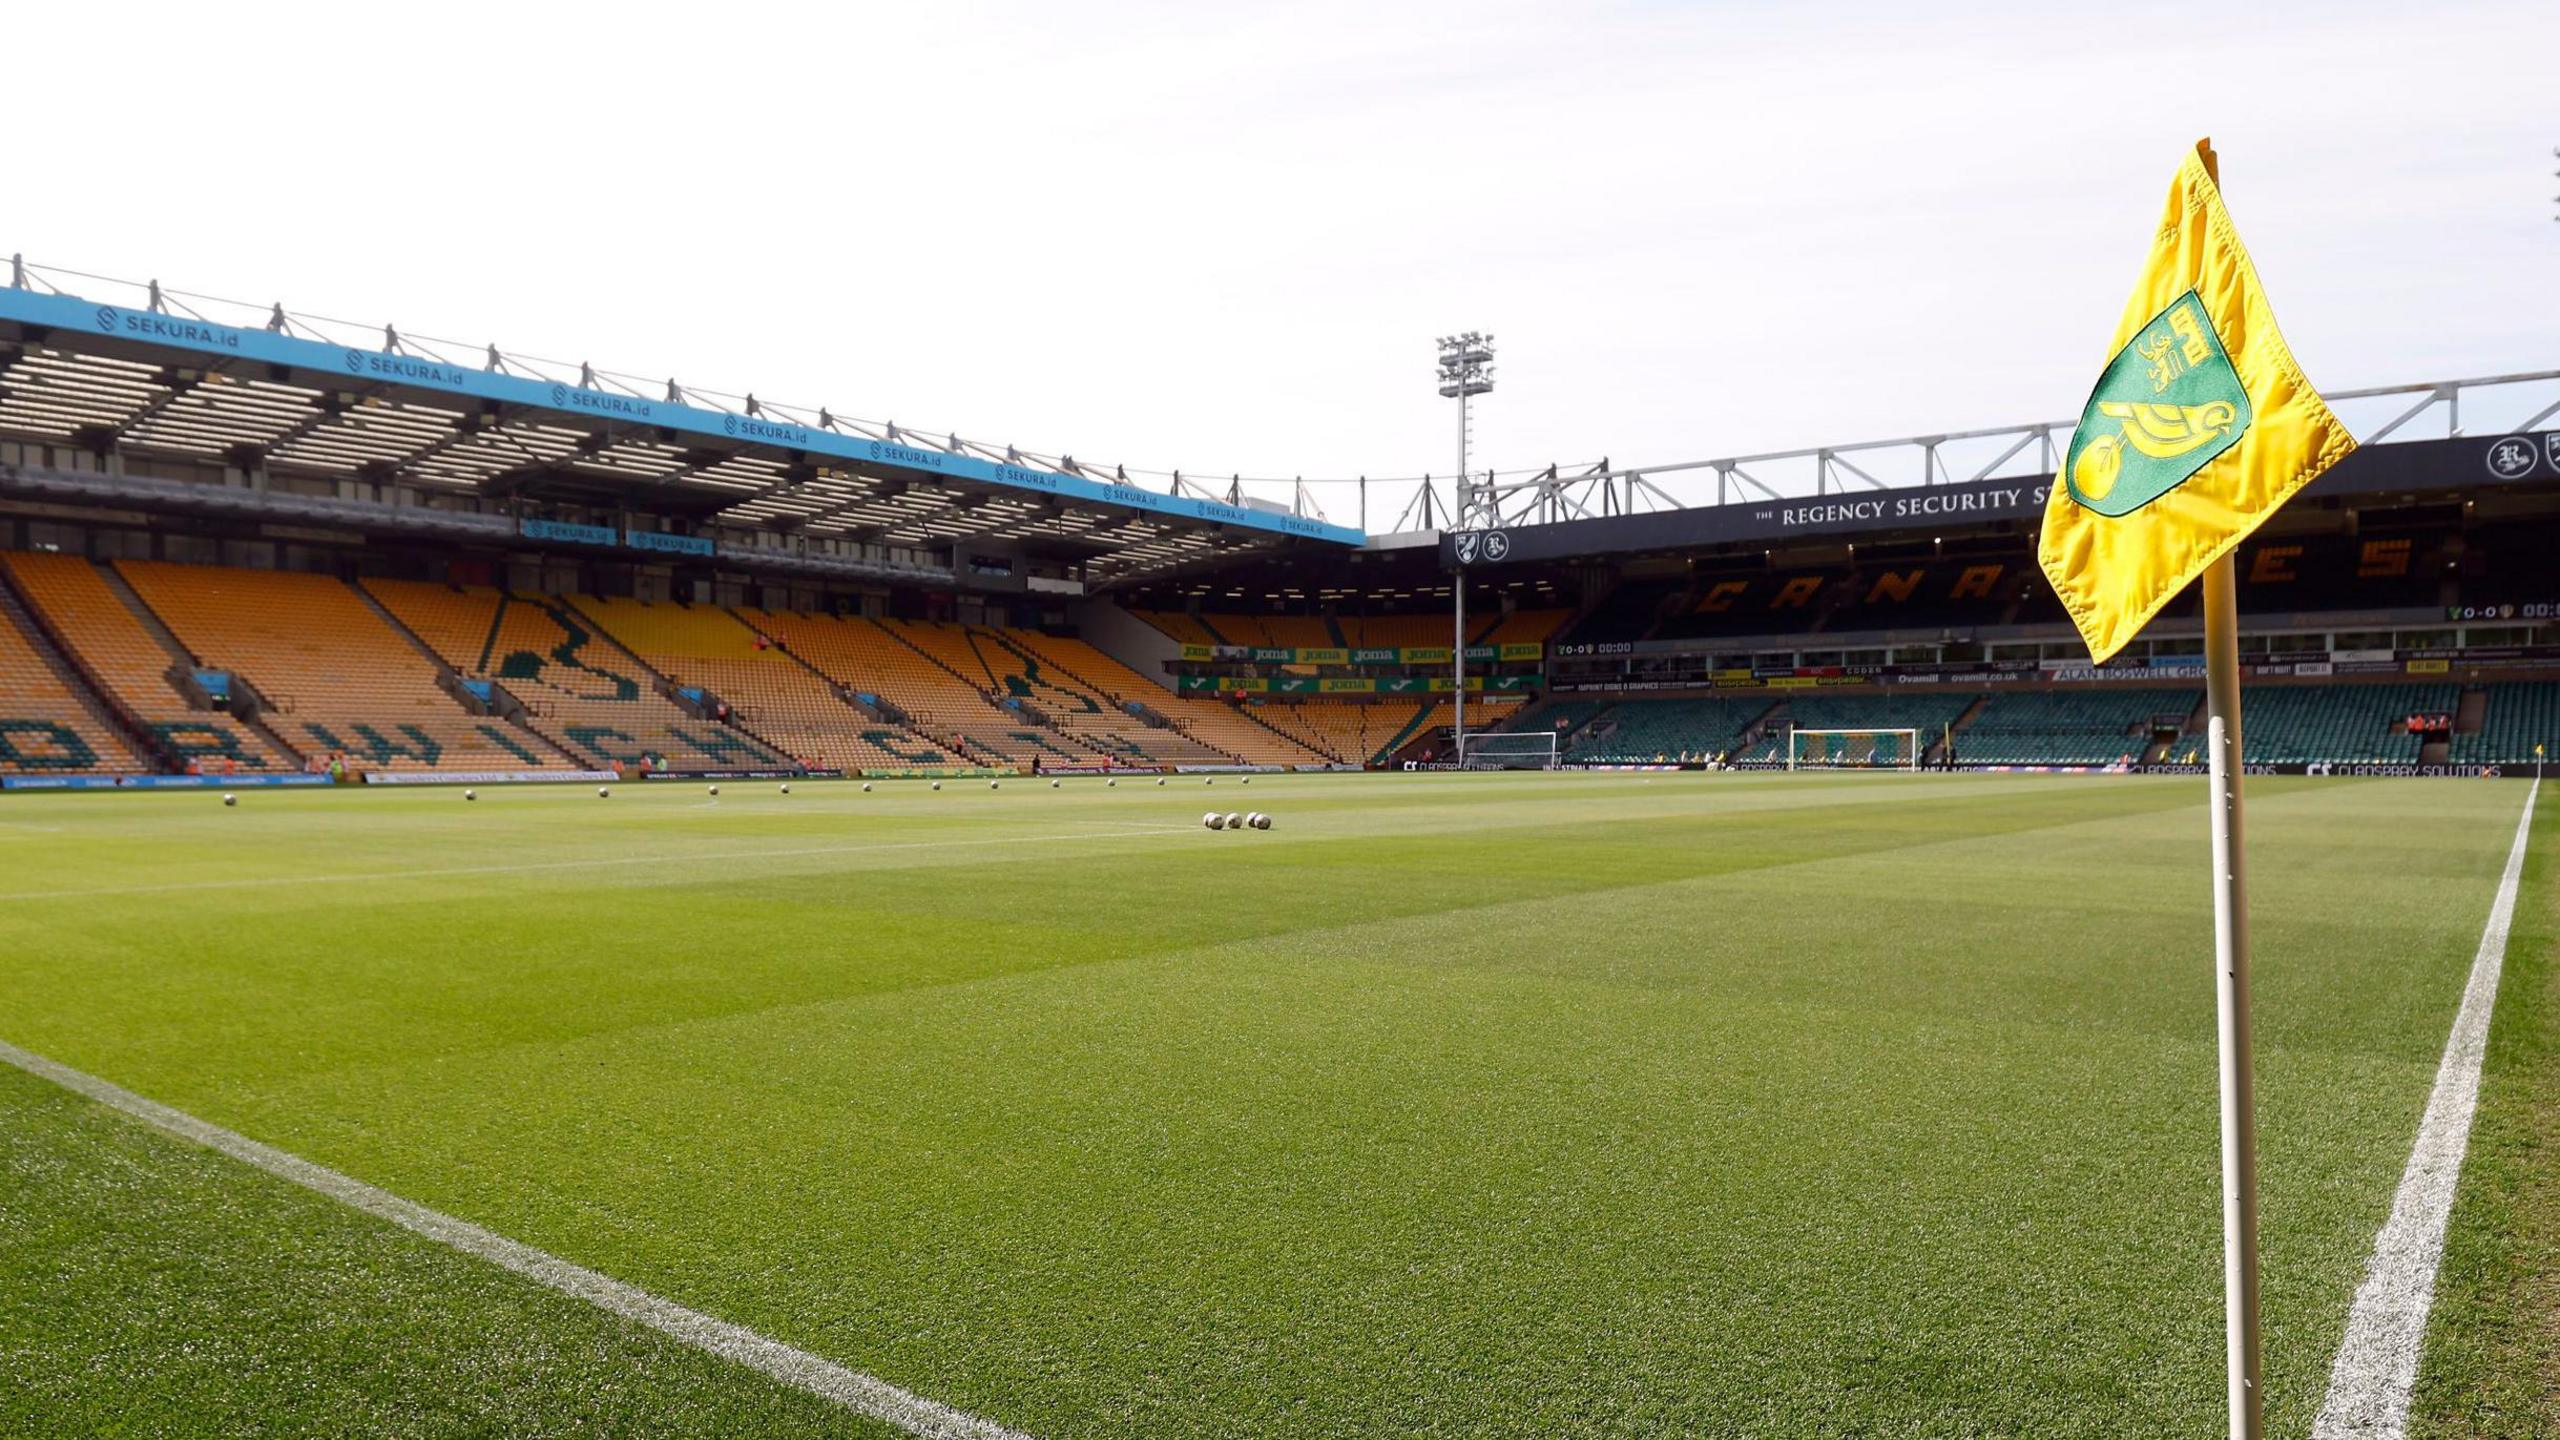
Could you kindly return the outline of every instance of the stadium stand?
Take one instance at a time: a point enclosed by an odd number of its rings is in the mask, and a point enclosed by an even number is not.
[[[1257,717],[1260,709],[1193,697],[1174,697],[1166,711],[1188,735],[1248,764],[1322,765],[1334,762],[1333,756],[1279,730]]]
[[[1733,752],[1752,725],[1773,710],[1773,701],[1767,693],[1740,696],[1629,700],[1614,706],[1598,724],[1583,723],[1568,743],[1568,755],[1575,761],[1608,764],[1671,762],[1685,757],[1710,758]],[[1525,728],[1541,728],[1523,721]]]
[[[1788,758],[1788,735],[1792,730],[1911,729],[1923,757],[1980,697],[1971,694],[1793,695],[1762,729],[1762,736],[1737,754],[1736,763],[1785,764]],[[1809,740],[1801,758],[1815,763],[1899,764],[1908,758],[1898,748],[1899,737],[1877,738],[1829,737],[1817,751]]]
[[[1452,642],[1451,620],[1446,616],[1430,615],[1359,616],[1341,621],[1341,627],[1353,646],[1367,648],[1394,648],[1446,646]]]
[[[1195,615],[1141,610],[1136,615],[1179,643],[1298,648],[1419,648],[1448,646],[1452,640],[1452,620],[1446,615],[1326,616],[1253,615],[1229,613]],[[1571,612],[1559,609],[1525,609],[1506,613],[1496,610],[1470,616],[1470,644],[1542,642],[1550,638],[1571,619]]]
[[[461,676],[487,682],[525,707],[525,725],[586,765],[627,766],[655,759],[669,769],[766,768],[787,763],[753,738],[711,719],[696,716],[660,693],[645,667],[596,630],[593,623],[565,604],[479,587],[449,587],[427,582],[372,580],[364,583],[369,592]]]
[[[2001,623],[2018,602],[2032,567],[2005,559],[1976,558],[1880,564],[1832,569],[1748,570],[1702,574],[1683,585],[1625,585],[1572,633],[1574,641],[1709,637],[1787,631],[1877,631]]]
[[[584,615],[680,689],[697,688],[728,709],[729,720],[770,747],[809,768],[862,770],[956,763],[918,738],[866,715],[845,700],[835,685],[740,617],[724,609],[581,596],[574,602]]]
[[[1610,708],[1610,701],[1558,696],[1551,696],[1524,707],[1514,716],[1507,728],[1528,731],[1554,731],[1568,741],[1589,727],[1590,723]]]
[[[1401,750],[1426,737],[1434,741],[1435,750],[1447,738],[1442,732],[1453,731],[1457,720],[1457,704],[1454,697],[1444,696],[1430,700],[1412,730],[1390,743],[1390,753]],[[1516,728],[1509,723],[1525,702],[1519,696],[1478,694],[1467,697],[1465,712],[1470,735],[1487,730]]]
[[[866,704],[884,707],[912,733],[904,743],[885,737],[919,764],[952,763],[1003,764],[1027,769],[1034,765],[1141,764],[1144,759],[1123,749],[1096,749],[1072,734],[1043,723],[1024,708],[1030,701],[1002,693],[965,626],[754,610],[743,612],[750,624],[775,639]],[[928,752],[948,753],[955,762],[921,759]],[[881,744],[883,735],[866,736]]]
[[[1578,620],[1567,627],[1561,638],[1574,643],[1616,644],[1648,638],[1662,610],[1674,603],[1681,591],[1658,584],[1629,582],[1616,585]]]
[[[1968,764],[2097,764],[2143,760],[2157,729],[2184,730],[2201,701],[2200,689],[2092,688],[2064,690],[1995,692],[1985,698],[1981,709],[1955,733],[1957,758]]]
[[[2486,685],[2480,730],[2451,735],[2448,759],[2457,764],[2530,765],[2560,753],[2560,682],[2512,682]],[[2545,747],[2546,753],[2537,756],[2536,746]]]
[[[23,631],[12,605],[0,608],[0,774],[130,773],[152,768],[121,733],[103,720],[38,648],[39,640]]]
[[[1301,744],[1339,762],[1354,764],[1383,763],[1400,742],[1419,728],[1429,708],[1424,702],[1402,699],[1383,699],[1375,701],[1310,701],[1299,703],[1268,702],[1257,707],[1256,714],[1266,723],[1289,734]]]
[[[895,637],[872,620],[818,613],[745,609],[738,613],[752,628],[774,640],[867,706],[895,706],[895,716],[863,734],[864,741],[898,755],[902,763],[923,766],[954,764],[1010,764],[1017,744],[982,743],[970,737],[979,733],[998,734],[1016,726],[980,692]]]
[[[925,666],[902,665],[899,683],[884,690],[909,711],[935,715],[975,748],[1027,769],[1036,763],[1081,766],[1145,763],[1143,752],[1096,744],[1084,737],[1047,725],[1032,710],[1048,713],[1032,696],[1059,703],[1058,687],[1032,684],[1027,677],[1016,675],[1026,693],[1015,693],[988,662],[971,627],[937,622],[890,619],[873,622],[894,641],[925,660]],[[938,684],[941,688],[929,697],[922,697],[921,687]],[[980,714],[967,710],[969,700],[976,701]],[[902,686],[918,686],[916,700]]]
[[[1241,642],[1230,642],[1208,628],[1197,616],[1179,612],[1155,611],[1134,612],[1141,619],[1178,643],[1213,646]]]
[[[251,771],[295,771],[302,761],[231,715],[193,704],[176,680],[191,657],[174,652],[118,594],[98,565],[75,555],[21,551],[5,556],[12,578],[50,634],[98,691],[109,698],[142,733],[180,764]]]
[[[1571,611],[1553,609],[1523,610],[1503,614],[1488,633],[1480,637],[1480,642],[1493,644],[1542,643],[1550,639],[1571,617]]]
[[[1218,632],[1229,637],[1229,643],[1263,647],[1322,648],[1337,644],[1332,631],[1321,617],[1277,615],[1221,615],[1215,618]]]
[[[121,560],[116,568],[203,665],[231,672],[235,696],[244,683],[260,697],[262,722],[308,759],[340,758],[360,770],[515,770],[565,766],[564,760],[498,717],[475,717],[440,686],[440,671],[342,581],[323,575]]]
[[[2416,763],[2420,758],[2420,740],[2406,729],[2406,718],[2416,712],[2454,712],[2460,695],[2452,684],[2385,683],[2356,685],[2244,686],[2241,706],[2244,758],[2250,763]],[[2202,735],[2191,734],[2180,742],[2180,749],[2201,752]]]
[[[1145,751],[1151,758],[1174,764],[1237,763],[1295,765],[1324,763],[1330,756],[1274,731],[1224,701],[1174,694],[1083,640],[1029,630],[1000,631],[1003,641],[1049,667],[1048,680],[1075,688],[1103,703],[1102,715],[1073,712],[1057,717],[1064,726],[1108,724],[1116,737]],[[1128,711],[1133,702],[1166,719],[1166,726],[1150,726]]]
[[[1074,748],[1116,764],[1148,765],[1172,758],[1165,750],[1186,749],[1185,759],[1210,762],[1221,758],[1200,745],[1152,726],[1046,659],[1026,643],[1029,632],[962,626],[962,635],[977,669],[969,674],[985,674],[1000,703],[1020,703],[1034,711]]]

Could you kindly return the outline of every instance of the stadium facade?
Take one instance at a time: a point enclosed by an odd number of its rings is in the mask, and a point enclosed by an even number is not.
[[[1462,686],[1470,726],[1557,733],[1566,764],[1928,764],[2052,769],[2189,765],[2203,681],[2192,598],[2109,666],[2089,666],[2031,556],[2050,473],[2054,426],[1980,433],[1990,458],[1954,473],[1928,438],[1917,480],[1898,484],[1849,446],[1814,452],[1810,487],[1768,483],[1764,456],[1714,465],[1715,493],[1686,504],[1652,471],[1591,471],[1482,487],[1465,526],[1372,536],[1324,517],[1301,484],[1287,501],[881,423],[285,313],[241,314],[151,285],[126,292],[16,263],[0,293],[0,784],[22,787],[576,775],[1367,767],[1444,761]],[[2560,739],[2560,437],[2558,372],[2406,390],[2446,416],[2441,437],[2407,439],[2394,420],[2240,551],[2252,764],[2461,775],[2529,772]],[[2465,387],[2521,398],[2498,434],[2463,433]],[[1471,600],[1462,644],[1450,616],[1461,579]]]

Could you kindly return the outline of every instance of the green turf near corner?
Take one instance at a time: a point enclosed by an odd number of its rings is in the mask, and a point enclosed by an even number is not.
[[[150,1128],[16,1070],[0,1066],[0,1376],[0,1434],[15,1436],[661,1436],[675,1434],[827,1436],[883,1440],[898,1433],[773,1382]]]
[[[0,1036],[441,1209],[1036,1435],[2143,1435],[2211,1433],[2221,1404],[2212,1001],[2200,780],[1955,776],[1532,776],[1298,776],[1240,785],[973,789],[699,786],[416,794],[12,798],[0,819]],[[2271,1403],[2279,1435],[2307,1427],[2363,1260],[2404,1160],[2524,792],[2492,783],[2253,781]],[[1272,833],[1210,834],[1196,822],[1209,805],[1278,814]]]
[[[2560,808],[2545,800],[2537,815],[2485,1062],[2480,1104],[2451,1222],[2413,1409],[2412,1435],[2422,1440],[2536,1440],[2560,1434],[2560,885]]]

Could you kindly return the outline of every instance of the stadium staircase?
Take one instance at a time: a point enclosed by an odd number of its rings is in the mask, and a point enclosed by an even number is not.
[[[1947,759],[1950,748],[1958,745],[1958,739],[1982,713],[1993,697],[1987,694],[1974,698],[1971,704],[1951,722],[1936,740],[1923,737],[1922,764],[1927,765],[1942,762]]]
[[[2482,730],[2487,708],[2488,693],[2485,687],[2475,686],[2464,689],[2455,715],[2452,732],[2455,737],[2478,734]]]
[[[1396,704],[1372,705],[1371,710],[1383,712],[1386,725],[1394,725],[1394,729],[1383,738],[1371,743],[1363,763],[1375,764],[1387,762],[1404,746],[1411,743],[1416,735],[1432,718],[1434,708],[1427,702],[1416,703],[1410,716],[1399,721],[1395,718],[1402,707]]]
[[[865,733],[864,740],[901,754],[906,765],[1026,765],[1043,747],[1022,737],[1028,728],[1024,718],[997,705],[988,691],[973,683],[946,658],[916,644],[893,620],[753,610],[744,612],[750,623],[854,695],[877,697],[906,717],[907,735]]]
[[[1034,641],[1037,631],[971,629],[971,640],[991,676],[1006,692],[1028,704],[1036,703],[1053,728],[1079,745],[1122,764],[1220,763],[1229,757],[1166,726],[1154,725],[1128,710],[1122,701],[1053,659]]]
[[[523,709],[521,725],[584,767],[630,766],[652,756],[674,769],[771,768],[785,764],[765,744],[734,728],[698,718],[659,690],[660,678],[574,609],[543,598],[518,596],[484,587],[456,587],[432,582],[372,580],[364,587],[465,680],[484,681]]]
[[[770,611],[747,607],[734,612],[739,619],[812,674],[833,687],[849,706],[870,718],[855,737],[882,757],[875,768],[904,769],[1011,764],[1003,753],[981,747],[958,733],[955,724],[976,722],[984,713],[983,701],[973,690],[954,703],[956,681],[869,619],[810,612]]]
[[[1346,763],[1365,763],[1341,747],[1325,745],[1311,733],[1305,734],[1292,731],[1272,720],[1269,705],[1236,705],[1231,707],[1234,714],[1286,746],[1295,747],[1317,758],[1319,762]],[[1252,763],[1292,763],[1286,760],[1257,758]]]
[[[0,773],[131,773],[157,768],[158,751],[83,678],[18,596],[4,569],[0,569]]]
[[[562,765],[516,726],[466,706],[460,687],[447,685],[448,668],[427,656],[356,587],[329,575],[123,560],[116,569],[192,651],[231,675],[231,709],[309,758],[341,758],[353,769],[368,771],[506,771]]]
[[[1422,703],[1420,716],[1393,743],[1392,755],[1400,759],[1417,759],[1426,752],[1444,757],[1455,748],[1456,703],[1454,697],[1438,696]],[[1467,707],[1471,734],[1501,731],[1517,703],[1498,697],[1470,694]]]
[[[2457,764],[2533,765],[2560,754],[2560,681],[2496,682],[2475,693],[2479,701],[2478,728],[2466,733],[2458,722],[2448,748],[2447,761]],[[2543,746],[2547,754],[2536,756],[2535,746]],[[2472,697],[2465,696],[2466,710]]]
[[[1242,713],[1298,744],[1328,756],[1340,763],[1368,766],[1384,762],[1429,712],[1428,705],[1410,701],[1315,701],[1294,704],[1268,703],[1247,708]]]
[[[1337,758],[1270,724],[1251,707],[1170,690],[1089,641],[1025,630],[1007,632],[1010,640],[1047,660],[1058,673],[1106,698],[1125,712],[1146,711],[1165,723],[1146,743],[1164,748],[1172,762],[1277,765],[1317,765],[1337,762]]]
[[[435,669],[439,685],[466,713],[487,718],[493,723],[474,727],[522,762],[540,769],[552,766],[582,767],[584,761],[527,724],[529,712],[519,697],[492,681],[480,683],[477,689],[431,645],[360,582],[350,578],[344,583],[380,621]]]
[[[127,599],[107,570],[79,556],[47,552],[18,552],[3,557],[18,592],[54,646],[78,668],[81,675],[172,770],[198,765],[217,770],[291,771],[300,765],[274,742],[225,712],[208,708],[179,682],[192,660],[138,598]]]
[[[2460,692],[2450,683],[2395,683],[2346,686],[2243,686],[2241,730],[2246,762],[2257,763],[2418,763],[2420,741],[2406,729],[2405,720],[2413,713],[2454,713]],[[2201,751],[2202,735],[2187,737]]]
[[[1427,702],[1419,702],[1412,715],[1381,749],[1381,754],[1392,759],[1413,759],[1432,737],[1427,732],[1434,715],[1433,706]],[[1450,743],[1445,739],[1439,742],[1443,745]]]
[[[1284,740],[1324,755],[1337,763],[1353,763],[1345,758],[1349,751],[1337,740],[1328,740],[1320,733],[1325,727],[1319,724],[1310,724],[1303,711],[1311,707],[1276,705],[1260,705],[1249,708],[1238,707],[1239,713]]]
[[[1610,718],[1616,702],[1555,696],[1551,695],[1523,709],[1505,728],[1526,732],[1557,731],[1559,757],[1571,757],[1588,742],[1597,742],[1615,728]]]
[[[281,759],[284,768],[308,768],[308,754],[279,735],[259,712],[267,708],[266,697],[244,676],[232,670],[228,695],[217,701],[198,677],[197,670],[219,668],[177,634],[150,602],[132,585],[132,579],[119,562],[99,562],[95,568],[110,592],[175,663],[165,676],[194,711],[222,711],[242,730],[254,736]]]
[[[1036,763],[1084,766],[1131,763],[1128,756],[1086,746],[1077,738],[1046,726],[1036,707],[1021,697],[1006,694],[979,650],[969,627],[939,622],[889,619],[872,623],[963,687],[983,708],[973,716],[954,695],[953,702],[961,707],[954,728],[976,748],[1003,756],[1003,761],[1027,769]],[[901,696],[901,703],[914,710],[915,704]]]
[[[2197,737],[2192,746],[2187,748],[2183,757],[2186,762],[2202,763],[2202,738],[2207,734],[2208,718],[2208,707],[2206,695],[2200,689],[2179,738],[2170,742],[2169,749],[2173,751],[2187,746],[2186,736]]]
[[[707,723],[726,724],[806,768],[856,771],[911,767],[917,763],[913,735],[873,737],[891,723],[865,713],[827,676],[741,615],[726,608],[581,596],[576,602],[580,612],[660,679],[669,700],[698,712]]]

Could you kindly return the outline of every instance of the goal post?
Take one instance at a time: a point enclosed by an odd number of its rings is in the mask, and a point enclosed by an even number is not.
[[[1560,755],[1558,731],[1523,731],[1519,732],[1478,732],[1466,735],[1459,740],[1458,768],[1497,770],[1526,769],[1551,770],[1559,768]]]
[[[1799,728],[1788,732],[1787,769],[1895,769],[1911,771],[1919,769],[1920,751],[1919,732],[1912,728],[1859,728],[1825,729]]]

